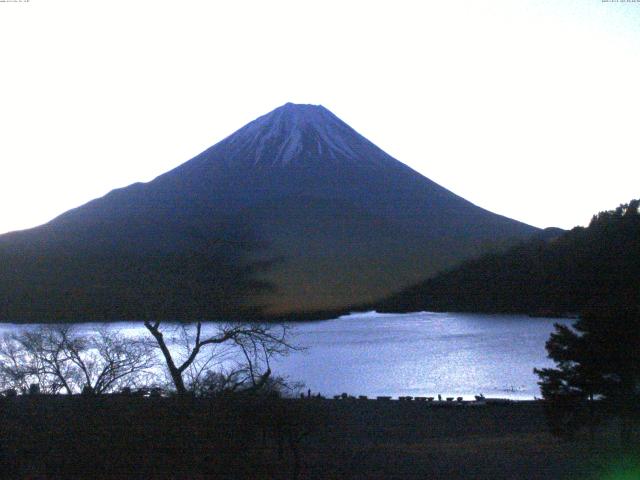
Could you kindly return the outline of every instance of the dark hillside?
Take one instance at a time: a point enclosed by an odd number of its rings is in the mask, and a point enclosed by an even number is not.
[[[578,313],[588,306],[608,303],[613,298],[633,303],[640,302],[640,215],[638,211],[639,200],[635,200],[612,211],[602,212],[595,216],[587,228],[578,227],[550,240],[538,238],[517,245],[506,252],[486,255],[403,291],[382,302],[375,307],[383,311],[417,311],[421,310],[487,312],[513,312],[546,315]]]

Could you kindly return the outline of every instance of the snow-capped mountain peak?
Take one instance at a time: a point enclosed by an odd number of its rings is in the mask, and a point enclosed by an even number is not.
[[[364,141],[370,146],[374,146],[324,107],[320,105],[296,104],[288,103],[280,107],[248,124],[226,140],[232,148],[252,151],[253,164],[284,165],[316,158],[335,160],[354,160],[358,158],[357,145]]]

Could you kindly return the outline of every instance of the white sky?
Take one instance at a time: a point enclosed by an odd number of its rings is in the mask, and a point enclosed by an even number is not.
[[[286,102],[322,104],[391,155],[454,192],[487,209],[541,227],[587,224],[592,214],[640,196],[640,2],[616,3],[599,0],[535,0],[346,1],[34,0],[12,3],[0,3],[0,232],[34,226],[117,187],[148,180],[180,164],[252,120]]]

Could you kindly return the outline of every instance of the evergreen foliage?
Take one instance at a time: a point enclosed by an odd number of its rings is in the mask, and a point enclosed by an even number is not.
[[[626,304],[638,304],[640,286],[640,200],[634,200],[613,210],[601,212],[594,216],[587,228],[577,227],[552,239],[537,238],[521,243],[504,253],[493,253],[465,263],[458,267],[399,293],[373,306],[380,311],[462,311],[548,315],[577,314],[591,307],[607,304],[612,297],[624,299]]]
[[[593,402],[597,401],[606,407],[606,411],[620,417],[621,438],[624,443],[630,442],[633,418],[637,416],[640,397],[640,320],[640,308],[636,305],[625,304],[626,298],[622,297],[600,306],[590,308],[571,328],[558,324],[546,345],[549,357],[556,362],[556,368],[536,369],[543,397],[548,401],[548,411],[553,431],[560,434],[571,434],[584,425],[592,425],[595,421]]]

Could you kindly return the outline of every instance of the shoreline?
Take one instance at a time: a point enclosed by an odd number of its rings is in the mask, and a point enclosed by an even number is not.
[[[235,316],[224,319],[212,319],[190,318],[181,320],[175,319],[162,319],[162,322],[180,324],[192,324],[197,322],[210,323],[282,323],[286,324],[305,323],[319,323],[350,316],[359,316],[371,314],[382,315],[410,315],[426,313],[446,313],[468,315],[520,316],[535,319],[544,319],[577,320],[580,316],[576,313],[562,313],[551,310],[529,311],[498,311],[442,310],[438,309],[413,311],[405,310],[393,311],[382,309],[378,310],[374,308],[352,309],[345,308],[332,310],[269,315],[259,315]],[[110,319],[112,320],[86,318],[80,319],[59,319],[36,322],[32,320],[13,320],[1,318],[0,325],[63,325],[98,324],[144,323],[142,319]]]

